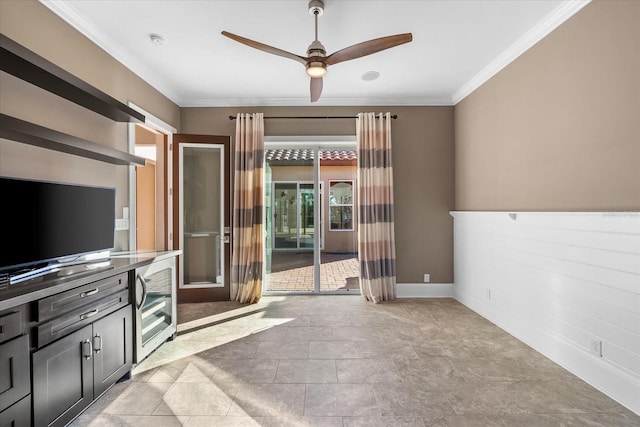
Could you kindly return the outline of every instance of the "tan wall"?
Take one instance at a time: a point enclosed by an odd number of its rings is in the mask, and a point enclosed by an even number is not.
[[[392,124],[395,200],[398,281],[402,283],[422,282],[423,273],[430,273],[432,282],[453,283],[453,256],[452,219],[448,213],[454,206],[454,164],[453,107],[251,107],[247,108],[183,108],[181,118],[182,132],[196,134],[235,135],[235,122],[229,120],[227,116],[242,112],[263,112],[266,116],[343,115],[354,115],[362,111],[389,111],[400,116]],[[355,135],[355,120],[266,120],[265,125],[265,136],[341,135]]]
[[[595,1],[587,6],[455,107],[456,169],[456,210],[540,210],[545,211],[640,210],[640,1]]]
[[[431,273],[432,281],[452,283],[452,221],[447,212],[454,207],[453,107],[324,107],[214,108],[179,108],[35,0],[18,1],[0,1],[0,28],[4,34],[84,80],[123,102],[131,101],[183,132],[234,136],[235,124],[226,117],[242,111],[261,111],[269,115],[353,115],[361,111],[392,111],[401,117],[393,123],[394,156],[396,195],[396,231],[398,258],[398,281],[403,282],[420,282],[424,273]],[[122,150],[127,150],[127,125],[113,122],[0,71],[0,112],[82,138]],[[78,157],[0,139],[0,175],[24,177],[112,186],[117,187],[117,213],[121,215],[121,207],[128,205],[128,169]],[[266,121],[265,135],[343,135],[355,133],[353,120],[324,120],[294,121]],[[127,233],[118,232],[117,245],[126,247]]]
[[[3,34],[124,103],[131,101],[178,129],[180,124],[180,108],[151,87],[35,0],[0,1],[0,28]],[[3,72],[0,72],[0,112],[84,139],[128,152],[127,133],[128,124],[114,122],[110,120]],[[128,184],[128,167],[116,166],[92,160],[0,139],[0,175],[116,187],[116,216],[121,217],[122,207],[129,205]],[[116,247],[127,248],[128,237],[126,232],[118,231],[116,235]]]

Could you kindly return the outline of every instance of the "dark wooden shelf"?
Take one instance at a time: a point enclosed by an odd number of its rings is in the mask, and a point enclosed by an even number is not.
[[[60,132],[28,122],[6,115],[0,113],[0,138],[11,140],[96,160],[118,165],[127,165],[134,164],[145,165],[145,159],[137,156]]]
[[[114,98],[92,86],[2,34],[0,34],[0,66],[2,70],[19,78],[113,120],[120,122],[144,123],[145,119],[143,115]]]

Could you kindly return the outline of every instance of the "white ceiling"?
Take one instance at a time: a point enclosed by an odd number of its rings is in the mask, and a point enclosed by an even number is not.
[[[230,40],[219,33],[224,30],[303,56],[313,38],[314,19],[308,12],[308,0],[157,0],[39,0],[44,4],[169,98],[181,106],[232,106],[309,105],[309,79],[302,65],[289,59],[267,54]],[[368,56],[329,67],[320,101],[312,105],[454,105],[502,68],[587,4],[589,0],[410,0],[325,0],[325,14],[319,18],[319,39],[330,53],[369,39],[405,32],[413,33],[413,42]],[[373,81],[362,81],[362,74],[373,70],[380,72],[380,78]],[[166,40],[162,45],[151,44],[149,34],[159,34]]]

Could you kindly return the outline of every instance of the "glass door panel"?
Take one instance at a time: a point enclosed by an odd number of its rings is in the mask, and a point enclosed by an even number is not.
[[[213,144],[180,144],[181,167],[180,172],[180,204],[181,246],[183,250],[182,266],[181,271],[183,276],[182,287],[224,287],[224,253],[222,249],[223,221],[222,201],[224,196],[224,177],[223,172],[224,146]]]
[[[271,211],[271,220],[266,221],[268,240],[272,242],[271,251],[267,248],[266,289],[272,291],[287,291],[306,292],[313,291],[314,279],[314,193],[313,184],[294,182],[273,182],[271,193],[266,191],[266,196],[271,195],[270,201],[265,201],[267,215]],[[282,174],[290,171],[273,169],[272,174]]]
[[[321,150],[319,156],[321,160],[320,171],[320,181],[325,183],[328,195],[326,205],[325,222],[328,226],[324,238],[324,246],[320,256],[320,292],[359,292],[359,276],[360,272],[358,254],[356,194],[357,154],[356,150]]]
[[[265,215],[270,216],[265,220],[267,239],[272,244],[266,248],[265,290],[280,292],[314,292],[314,275],[315,203],[313,179],[314,163],[313,150],[296,150],[266,149],[265,168],[272,182],[271,191],[265,191]]]
[[[298,205],[298,198],[297,183],[284,183],[279,182],[274,183],[273,200],[273,237],[274,249],[298,249],[298,217],[297,213]]]

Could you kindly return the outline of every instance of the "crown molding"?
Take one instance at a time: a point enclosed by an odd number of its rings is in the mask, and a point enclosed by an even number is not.
[[[119,45],[74,9],[71,2],[67,0],[37,0],[42,4],[142,79],[164,95],[180,107],[229,107],[252,106],[310,106],[309,97],[256,99],[250,98],[218,98],[184,99],[177,95],[168,84],[161,80],[156,71],[146,66],[122,50]],[[453,106],[452,99],[435,97],[417,98],[389,97],[391,98],[323,98],[312,105],[317,106],[395,106]],[[128,64],[136,64],[137,71],[132,69]]]
[[[308,107],[319,106],[453,106],[451,98],[438,98],[434,97],[418,98],[389,97],[377,98],[335,98],[325,97],[316,102],[311,104],[308,97],[297,97],[293,98],[222,98],[187,99],[178,104],[182,107],[242,107],[259,106],[263,107],[278,106],[304,106]]]
[[[365,106],[369,105],[392,106],[452,106],[457,104],[542,39],[592,1],[590,0],[567,0],[523,36],[478,73],[453,94],[451,98],[441,97],[406,98],[402,97],[384,98],[322,98],[313,106]],[[76,11],[69,0],[37,0],[42,4],[138,76],[180,107],[229,107],[252,106],[311,106],[307,97],[259,99],[245,98],[219,98],[183,99],[175,93],[170,84],[161,79],[157,72],[126,53],[111,39]],[[137,72],[126,64],[136,64]]]
[[[160,79],[155,71],[139,61],[134,57],[126,53],[123,49],[119,48],[117,43],[80,14],[71,6],[71,2],[67,0],[37,0],[42,4],[111,56],[121,64],[172,101],[179,105],[177,101],[179,98],[175,92],[171,89],[170,85]],[[136,64],[138,71],[133,70],[128,64]]]
[[[591,2],[591,0],[568,0],[562,4],[541,21],[478,73],[474,76],[457,91],[452,96],[453,105],[457,104],[525,52],[570,18],[585,6]]]

